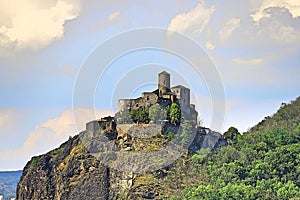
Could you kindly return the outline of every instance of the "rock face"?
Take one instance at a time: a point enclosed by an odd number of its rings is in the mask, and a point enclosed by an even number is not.
[[[92,157],[85,153],[83,148],[80,144],[78,136],[77,136],[62,144],[59,148],[38,157],[33,157],[31,161],[27,163],[24,169],[23,175],[19,183],[17,190],[17,199],[72,199],[90,199],[91,195],[95,199],[108,199],[109,195],[109,169],[101,165]]]
[[[152,183],[147,185],[147,180],[144,176],[150,176],[163,178],[162,172],[158,170],[150,173],[138,174],[128,171],[119,171],[106,165],[94,156],[92,152],[104,152],[108,151],[115,152],[116,155],[121,152],[133,152],[140,151],[144,152],[156,150],[164,147],[168,140],[164,137],[136,138],[137,131],[135,128],[131,135],[126,133],[126,130],[120,130],[116,127],[105,128],[104,130],[95,130],[95,132],[86,131],[70,139],[58,148],[51,151],[46,154],[32,158],[26,165],[23,171],[23,174],[17,188],[17,200],[40,199],[46,200],[61,199],[73,200],[108,199],[158,199],[158,191],[162,186],[159,182],[154,184]],[[208,129],[198,129],[196,134],[190,146],[190,152],[193,153],[202,147],[215,149],[217,146],[227,144],[220,134],[213,132]],[[169,170],[172,166],[165,166],[164,170]],[[85,145],[85,140],[90,140],[89,145]],[[163,130],[153,126],[144,128],[155,128],[158,130]],[[99,139],[103,142],[98,144]]]

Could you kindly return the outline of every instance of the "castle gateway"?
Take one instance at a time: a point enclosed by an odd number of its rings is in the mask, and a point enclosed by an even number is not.
[[[158,74],[158,88],[152,92],[143,92],[141,97],[134,99],[119,99],[118,104],[118,112],[121,112],[127,109],[128,111],[134,110],[145,109],[149,108],[154,105],[159,105],[164,108],[173,103],[176,103],[180,105],[181,112],[184,119],[197,121],[198,114],[195,109],[195,105],[190,103],[190,89],[180,85],[175,86],[171,88],[170,74],[165,71]]]

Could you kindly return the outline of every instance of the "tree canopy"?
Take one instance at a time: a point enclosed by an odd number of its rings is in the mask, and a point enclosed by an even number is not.
[[[171,122],[177,125],[180,124],[181,116],[181,111],[180,106],[176,103],[172,103],[170,109],[170,118]]]
[[[197,154],[193,155],[188,162],[192,162],[190,170],[202,177],[199,183],[196,187],[187,187],[182,191],[181,196],[175,196],[171,198],[176,199],[238,199],[254,200],[257,199],[298,199],[300,196],[300,159],[300,99],[282,106],[277,113],[270,117],[266,117],[262,122],[250,129],[250,131],[241,135],[236,128],[231,127],[224,134],[225,137],[235,141],[230,145],[219,148],[216,152],[208,154],[204,157]]]

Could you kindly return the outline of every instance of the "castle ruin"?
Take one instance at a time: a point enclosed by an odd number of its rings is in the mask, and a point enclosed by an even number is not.
[[[171,85],[170,74],[165,71],[158,74],[158,88],[152,92],[143,92],[141,97],[134,99],[119,99],[118,104],[118,112],[121,112],[125,110],[132,110],[145,109],[149,108],[154,105],[157,104],[164,108],[173,103],[176,103],[180,105],[181,112],[186,120],[193,120],[197,122],[198,113],[195,109],[195,105],[190,103],[190,89],[180,85],[175,86],[171,88],[170,85]]]

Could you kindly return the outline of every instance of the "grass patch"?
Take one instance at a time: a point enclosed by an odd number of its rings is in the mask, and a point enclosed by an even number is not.
[[[32,167],[36,167],[39,160],[39,157],[34,157],[31,159],[30,166]]]

